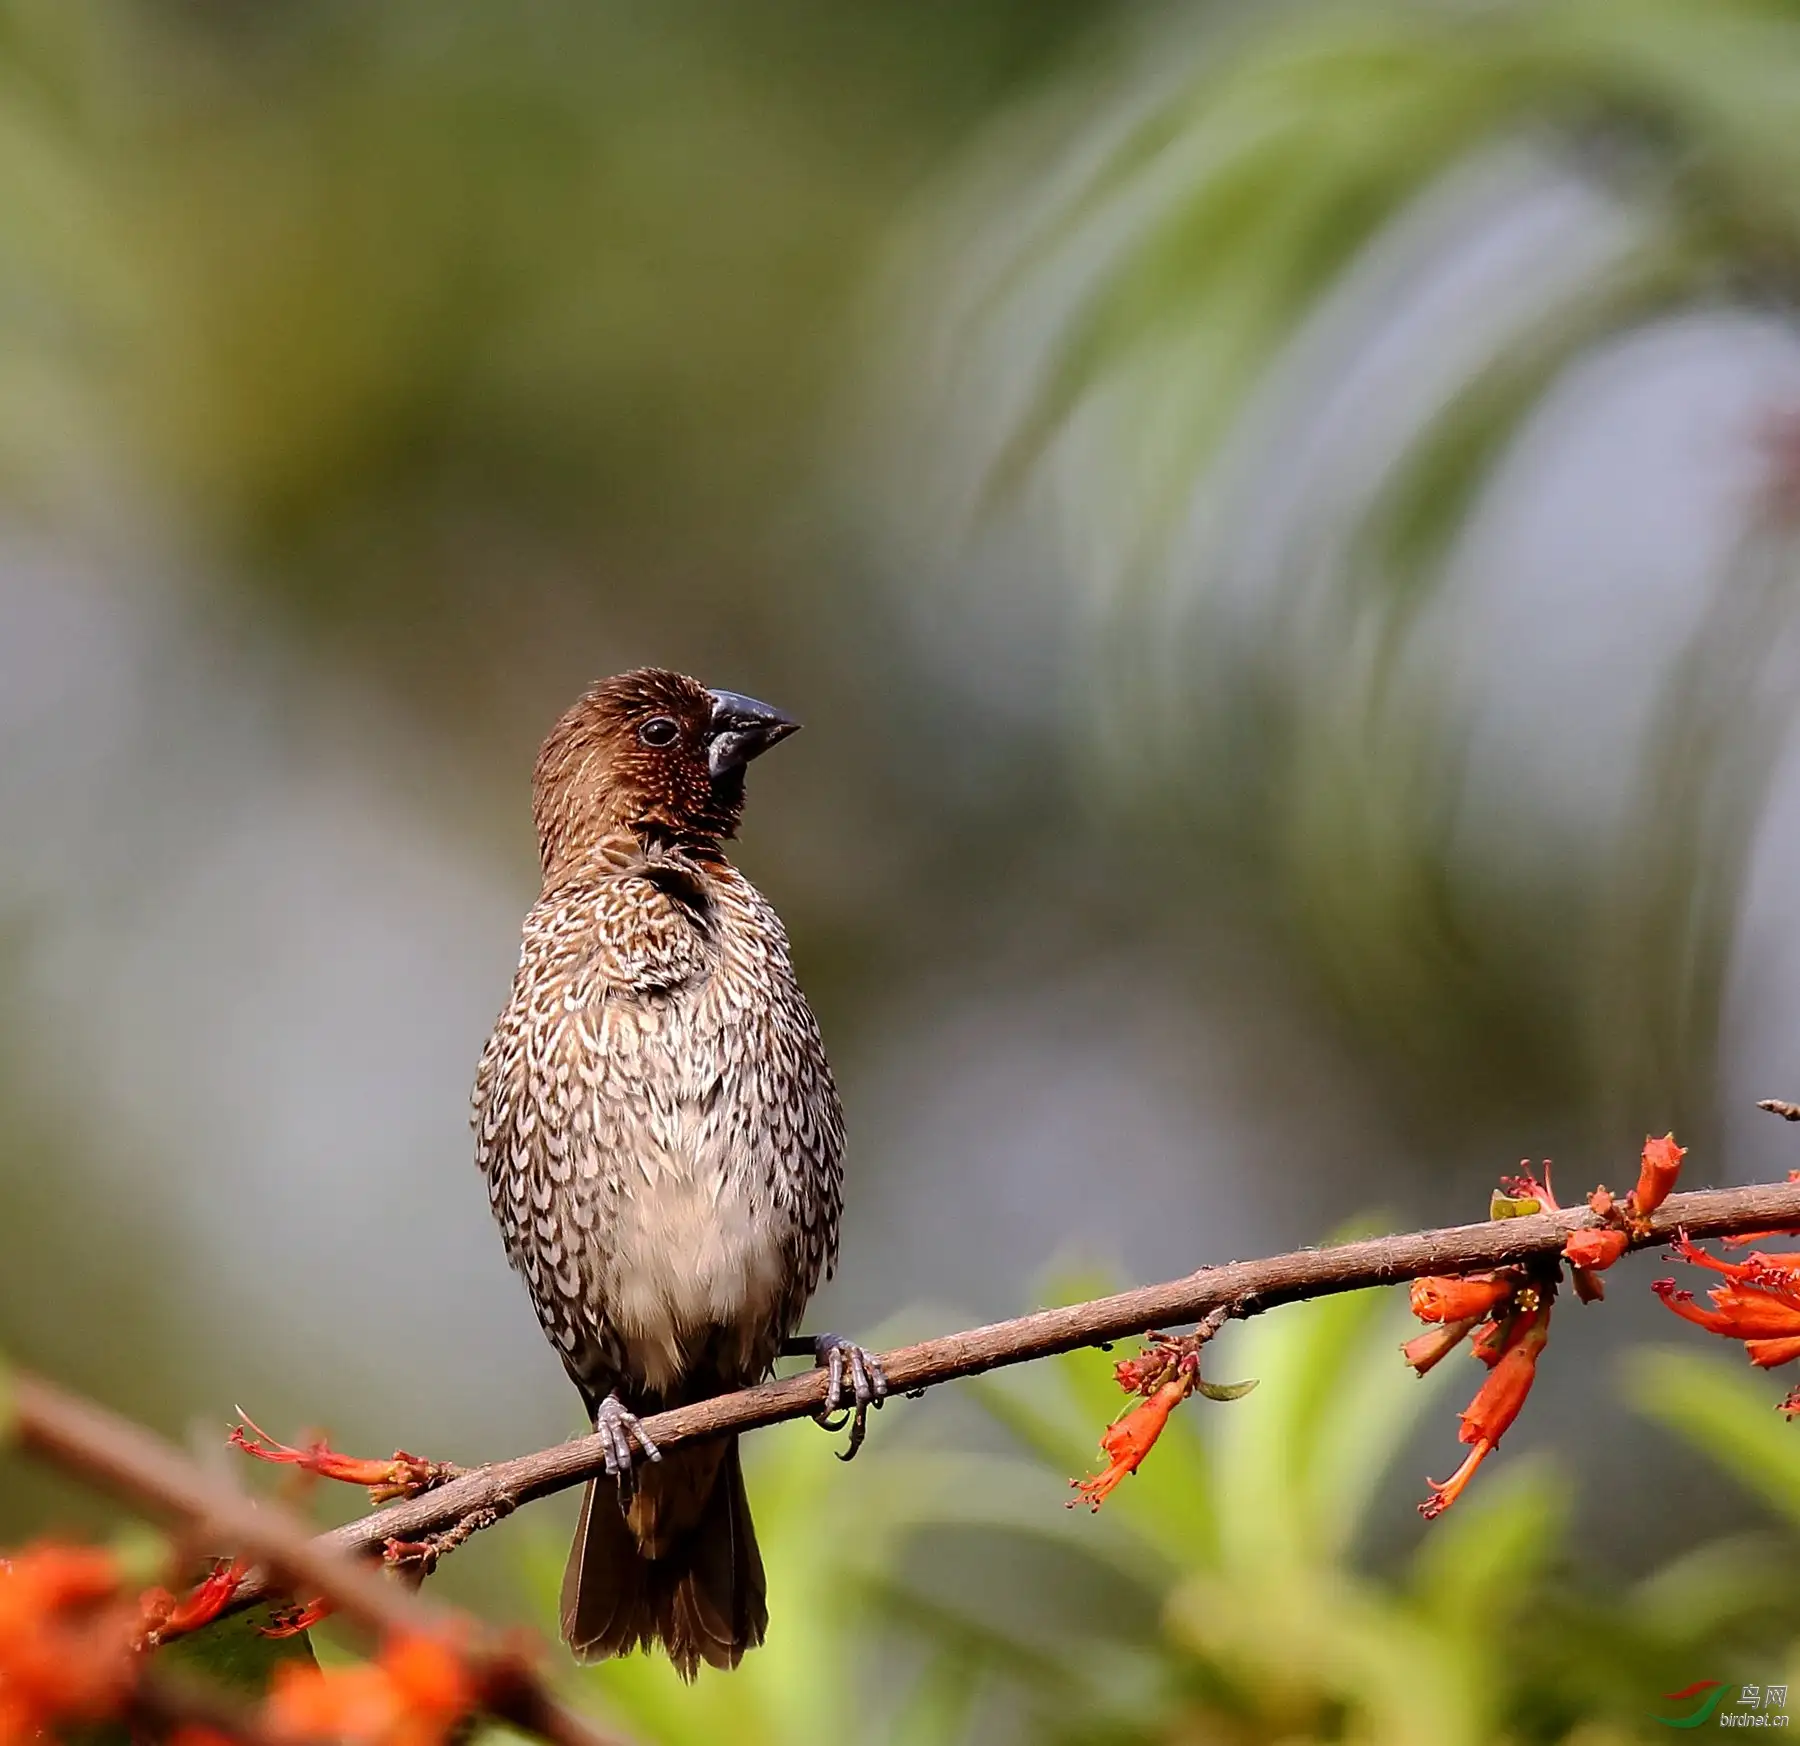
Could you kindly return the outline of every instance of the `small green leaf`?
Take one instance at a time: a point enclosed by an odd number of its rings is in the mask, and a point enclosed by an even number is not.
[[[1236,1384],[1221,1384],[1209,1382],[1202,1378],[1196,1380],[1198,1392],[1208,1400],[1223,1402],[1237,1400],[1247,1395],[1258,1386],[1259,1379],[1250,1379]]]

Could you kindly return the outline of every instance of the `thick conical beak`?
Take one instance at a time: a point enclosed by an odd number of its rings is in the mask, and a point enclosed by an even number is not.
[[[735,692],[716,690],[709,692],[713,702],[709,751],[709,772],[716,779],[744,765],[799,729],[801,724],[767,704]]]

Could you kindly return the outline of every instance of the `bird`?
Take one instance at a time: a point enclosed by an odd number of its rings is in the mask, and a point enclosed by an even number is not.
[[[743,816],[746,766],[800,727],[775,707],[666,669],[642,668],[594,682],[555,723],[536,758],[531,789],[543,884],[525,920],[512,988],[480,1059],[471,1101],[476,1156],[508,1256],[602,1439],[607,1477],[589,1481],[561,1593],[561,1636],[581,1661],[661,1647],[685,1680],[702,1665],[731,1669],[767,1632],[766,1585],[734,1436],[658,1451],[639,1419],[765,1379],[778,1356],[810,1353],[829,1375],[822,1421],[835,1430],[852,1420],[850,1455],[888,1388],[879,1360],[852,1340],[797,1332],[811,1296],[836,1265],[842,1204],[843,1111],[817,1023],[794,975],[787,935],[775,910],[725,854]]]

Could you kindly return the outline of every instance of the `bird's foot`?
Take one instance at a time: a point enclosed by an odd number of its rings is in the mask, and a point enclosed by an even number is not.
[[[602,1401],[595,1417],[595,1430],[602,1437],[606,1471],[618,1484],[622,1503],[628,1501],[635,1489],[635,1469],[634,1440],[645,1459],[655,1463],[662,1459],[661,1452],[644,1431],[639,1418],[623,1406],[617,1394],[613,1392]]]
[[[846,1461],[854,1457],[864,1441],[869,1408],[879,1409],[888,1394],[888,1380],[877,1356],[851,1340],[826,1332],[811,1341],[816,1363],[827,1371],[827,1392],[817,1420],[828,1430],[836,1432],[849,1425],[849,1441],[839,1458]]]

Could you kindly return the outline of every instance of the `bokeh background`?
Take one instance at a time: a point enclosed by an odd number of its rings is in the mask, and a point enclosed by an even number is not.
[[[943,1328],[1329,1235],[1476,1216],[1497,1173],[1548,1155],[1568,1186],[1628,1182],[1643,1134],[1676,1128],[1703,1183],[1780,1177],[1800,1148],[1753,1100],[1800,1090],[1800,10],[1788,0],[970,0],[879,6],[312,0],[3,0],[0,43],[0,1347],[210,1450],[236,1402],[273,1428],[474,1461],[572,1432],[577,1405],[504,1263],[468,1153],[466,1091],[535,887],[526,772],[541,733],[590,677],[653,661],[777,701],[808,730],[755,771],[741,860],[785,916],[850,1108],[846,1253],[818,1320],[862,1335]],[[1532,1409],[1465,1505],[1428,1530],[1409,1505],[1453,1458],[1457,1394],[1401,1372],[1384,1301],[1282,1311],[1223,1347],[1261,1391],[1200,1412],[1099,1519],[1059,1508],[1113,1404],[1098,1358],[891,1409],[854,1469],[807,1426],[758,1438],[753,1486],[771,1569],[774,1638],[741,1674],[685,1692],[642,1663],[573,1684],[644,1740],[1609,1742],[1650,1736],[1660,1694],[1701,1678],[1777,1681],[1799,1635],[1800,1426],[1652,1302],[1640,1263],[1599,1311],[1563,1314]],[[458,1557],[445,1586],[499,1617],[546,1617],[568,1513],[542,1505]],[[17,1464],[0,1468],[0,1534],[92,1516]]]

